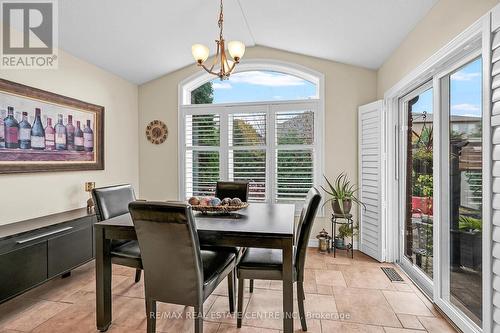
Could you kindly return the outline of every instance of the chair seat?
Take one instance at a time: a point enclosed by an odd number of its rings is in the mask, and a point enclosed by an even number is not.
[[[237,262],[241,259],[247,248],[241,247],[225,247],[210,245],[202,245],[200,250],[220,251],[229,251],[235,254]]]
[[[234,269],[236,255],[233,251],[229,250],[219,250],[213,251],[215,250],[201,250],[201,257],[203,265],[204,283],[204,293],[207,298],[212,292],[218,285],[227,275],[225,271]]]
[[[249,248],[241,260],[239,264],[239,268],[244,269],[252,269],[275,270],[282,270],[282,251],[277,249],[251,248]]]
[[[112,256],[124,258],[136,259],[140,259],[141,258],[139,245],[137,241],[135,240],[131,240],[133,241],[128,241],[118,246],[113,248],[111,251]]]

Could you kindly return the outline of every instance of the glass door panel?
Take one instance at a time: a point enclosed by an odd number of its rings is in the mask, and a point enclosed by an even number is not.
[[[455,306],[478,325],[481,326],[482,310],[482,146],[482,64],[480,58],[465,65],[445,78],[449,80],[449,136],[448,140],[449,158],[449,204],[448,208],[449,214],[450,260],[448,269],[449,273],[449,302]]]
[[[433,270],[433,165],[432,157],[433,153],[433,98],[432,87],[424,87],[416,95],[410,96],[404,104],[405,122],[404,140],[406,148],[404,153],[405,183],[403,196],[404,200],[403,251],[404,256],[412,265],[416,269],[425,275],[428,279],[432,280]]]

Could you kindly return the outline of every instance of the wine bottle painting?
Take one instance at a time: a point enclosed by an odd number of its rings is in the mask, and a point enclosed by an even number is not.
[[[0,173],[47,171],[82,170],[90,170],[103,169],[103,150],[102,143],[104,108],[100,106],[94,105],[0,79]]]

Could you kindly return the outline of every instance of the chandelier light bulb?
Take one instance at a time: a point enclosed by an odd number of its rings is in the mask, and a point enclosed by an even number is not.
[[[206,61],[209,55],[209,49],[205,45],[199,44],[194,44],[192,47],[192,54],[197,63],[201,64],[202,63]]]
[[[245,52],[245,44],[240,41],[230,41],[228,44],[228,50],[231,57],[237,62],[242,58]]]

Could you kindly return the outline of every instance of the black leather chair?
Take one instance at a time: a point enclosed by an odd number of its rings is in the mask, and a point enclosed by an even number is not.
[[[151,202],[137,201],[129,204],[141,251],[144,270],[147,328],[148,333],[155,332],[156,324],[156,301],[189,306],[193,306],[195,311],[195,333],[203,332],[203,303],[225,277],[234,273],[236,262],[236,255],[230,250],[201,250],[196,227],[190,205],[179,203]]]
[[[103,221],[121,215],[129,213],[128,204],[136,200],[134,190],[130,184],[120,185],[97,188],[92,191],[92,195],[95,205],[96,216],[98,221]],[[141,257],[138,242],[135,240],[112,240],[111,246],[112,262],[121,265],[136,268],[135,282],[139,282],[141,277],[142,265]]]
[[[228,198],[238,198],[244,202],[248,202],[249,182],[247,181],[218,181],[216,185],[216,189],[215,194],[216,197],[221,199]]]
[[[240,328],[242,323],[242,310],[244,291],[244,279],[283,280],[282,267],[282,251],[277,249],[248,248],[237,267],[238,285],[238,306],[237,327]],[[296,233],[294,264],[294,281],[297,282],[297,296],[300,320],[303,331],[307,331],[307,327],[305,318],[304,303],[305,295],[303,286],[305,261],[311,230],[321,198],[319,191],[313,187],[308,193],[299,220]]]

